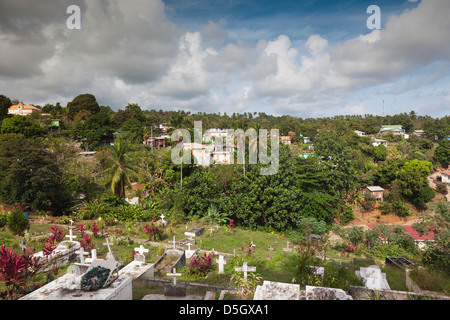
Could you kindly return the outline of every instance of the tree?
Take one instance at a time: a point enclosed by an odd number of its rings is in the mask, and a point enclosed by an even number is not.
[[[379,146],[375,147],[374,156],[375,160],[378,161],[385,161],[387,156],[387,148],[383,145],[377,145]]]
[[[67,105],[69,116],[73,118],[77,113],[83,110],[90,112],[92,114],[98,113],[100,111],[100,107],[94,95],[90,94],[81,94],[76,97],[70,102]]]
[[[27,137],[38,136],[43,135],[45,129],[35,124],[24,116],[16,115],[10,118],[6,118],[2,121],[1,130],[2,133],[17,133],[22,134]]]
[[[12,106],[12,102],[11,101],[8,97],[4,95],[0,95],[0,121],[2,121],[8,114],[8,108]]]
[[[450,163],[450,140],[442,140],[439,142],[439,146],[435,149],[433,158],[432,158],[435,162],[439,163],[443,166],[447,167]]]
[[[110,185],[111,193],[116,195],[122,198],[126,198],[125,189],[126,185],[131,186],[131,178],[135,176],[135,172],[136,170],[131,164],[128,147],[126,143],[122,138],[116,139],[116,140],[114,145],[108,147],[109,152],[107,156],[101,160],[103,166],[106,168],[104,172],[108,177],[108,185]]]
[[[432,166],[431,162],[414,159],[414,160],[405,163],[400,171],[398,172],[396,180],[400,188],[402,194],[405,198],[418,205],[423,206],[425,203],[430,201],[434,196],[434,192],[429,185],[427,177],[430,174]]]
[[[48,150],[48,146],[38,140],[18,135],[9,135],[0,138],[0,200],[6,203],[12,204],[22,202],[30,206],[34,211],[38,210],[51,211],[56,215],[62,215],[69,209],[72,203],[72,198],[66,181],[57,163],[56,155]]]

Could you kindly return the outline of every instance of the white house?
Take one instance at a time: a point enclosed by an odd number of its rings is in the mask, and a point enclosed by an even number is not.
[[[183,149],[186,150],[192,150],[192,154],[196,161],[195,161],[197,165],[204,166],[208,166],[213,163],[212,162],[212,152],[214,148],[214,146],[212,145],[208,145],[196,143],[183,143]]]
[[[450,171],[444,171],[440,173],[441,181],[444,183],[450,183]]]
[[[365,136],[365,132],[357,130],[353,131],[359,136]]]
[[[375,139],[377,138],[373,139],[372,144],[375,148],[376,147],[380,145],[383,145],[387,147],[387,140],[381,139]]]
[[[34,106],[30,105],[25,105],[21,102],[18,102],[20,103],[16,105],[12,105],[12,106],[8,108],[8,114],[25,116],[29,115],[35,111],[41,111],[40,109]]]

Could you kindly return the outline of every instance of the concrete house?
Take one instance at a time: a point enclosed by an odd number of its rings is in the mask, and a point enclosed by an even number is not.
[[[384,189],[378,186],[368,186],[362,189],[362,193],[368,193],[372,195],[376,198],[376,201],[383,201],[383,197]]]
[[[12,105],[12,106],[8,108],[8,114],[25,116],[29,115],[34,112],[37,111],[41,111],[40,109],[34,106],[30,105],[24,105],[22,102],[18,102],[20,103],[16,105]]]

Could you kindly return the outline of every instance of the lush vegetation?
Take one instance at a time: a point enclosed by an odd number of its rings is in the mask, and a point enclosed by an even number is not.
[[[5,111],[14,102],[0,94],[0,201],[6,208],[0,212],[0,228],[6,227],[15,235],[23,235],[29,228],[17,204],[29,206],[28,211],[37,216],[57,219],[61,223],[68,223],[68,215],[79,221],[94,221],[99,235],[110,225],[139,223],[144,238],[162,242],[167,231],[154,223],[163,214],[170,220],[173,228],[182,223],[197,221],[226,228],[231,233],[244,230],[289,235],[301,249],[299,260],[283,261],[285,267],[292,266],[292,274],[301,283],[320,283],[324,285],[344,287],[350,283],[337,279],[351,278],[336,265],[328,265],[332,278],[319,279],[301,267],[313,263],[321,265],[310,253],[309,235],[326,236],[331,229],[349,242],[338,244],[331,248],[340,254],[368,256],[381,260],[387,255],[402,255],[438,270],[448,270],[448,230],[449,222],[448,207],[441,202],[436,208],[433,202],[437,194],[441,196],[447,193],[446,185],[438,183],[436,189],[430,188],[428,177],[438,168],[450,163],[450,142],[444,139],[450,135],[450,117],[435,119],[412,112],[389,116],[338,116],[331,118],[304,119],[288,116],[272,116],[264,113],[222,114],[192,113],[181,111],[143,110],[138,104],[128,104],[123,110],[113,111],[110,107],[99,105],[92,94],[82,94],[65,106],[48,104],[28,117],[11,116]],[[206,167],[173,163],[170,149],[152,150],[142,144],[144,138],[161,133],[159,124],[166,123],[173,128],[193,129],[193,121],[202,121],[204,131],[210,128],[278,129],[281,135],[292,135],[293,146],[280,144],[278,170],[276,175],[260,175],[260,169],[268,166],[261,163],[248,164],[248,150],[256,147],[246,142],[246,164],[213,165]],[[399,229],[392,230],[381,226],[376,231],[364,232],[356,227],[340,228],[353,220],[355,210],[370,212],[376,208],[386,215],[391,213],[404,217],[418,212],[425,215],[416,228],[434,227],[438,240],[424,252],[418,252],[412,240]],[[411,135],[408,140],[391,134],[378,136],[380,125],[401,124],[407,132],[422,128],[431,139]],[[379,185],[386,189],[383,202],[379,205],[373,197],[360,194],[359,189],[369,185]],[[356,136],[355,129],[388,140],[388,146],[374,147],[369,136]],[[206,255],[195,262],[192,274],[200,274],[208,267],[209,259]],[[377,241],[380,232],[391,237],[389,246]],[[140,196],[139,204],[131,205],[123,199]],[[302,140],[306,136],[313,140],[313,152]],[[95,155],[87,157],[81,155],[80,151],[97,151]],[[93,239],[83,236],[84,245],[90,247]],[[52,126],[52,119],[61,119],[59,127]],[[172,147],[176,144],[166,138],[166,145]],[[305,153],[315,154],[306,158],[298,156]]]

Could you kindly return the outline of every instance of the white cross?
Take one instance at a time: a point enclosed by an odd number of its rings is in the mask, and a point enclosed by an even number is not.
[[[255,247],[256,245],[253,244],[253,241],[251,241],[251,247]]]
[[[103,243],[103,245],[107,245],[108,247],[109,252],[111,252],[111,250],[110,245],[114,245],[114,243],[110,243],[109,241],[109,237],[106,237],[106,243]]]
[[[177,237],[173,236],[173,241],[168,241],[169,243],[173,243],[173,249],[176,249],[176,238]]]
[[[216,229],[211,228],[209,229],[210,233],[210,237],[212,234],[212,232]]]
[[[88,252],[84,252],[84,248],[82,247],[77,251],[74,253],[79,254],[80,259],[80,263],[82,264],[86,264],[85,263],[84,255],[89,255],[89,253]]]
[[[71,240],[69,241],[72,242],[75,237],[76,239],[76,236],[73,236],[72,229],[69,229],[69,235],[64,236],[67,237]]]
[[[191,243],[189,242],[187,244],[189,252],[191,249],[190,246],[191,248]]]
[[[163,219],[165,218],[164,214],[161,214],[160,218],[161,218],[162,223],[163,223],[167,222]]]
[[[289,243],[291,242],[287,241],[287,248],[289,248]]]
[[[256,272],[256,267],[248,267],[247,262],[244,262],[242,267],[235,267],[235,271],[240,272],[244,272],[244,279],[247,280],[247,272]]]
[[[97,254],[96,249],[92,249],[94,250],[91,250],[91,258],[87,258],[86,257],[85,262],[90,263],[91,263],[95,260],[97,259]]]
[[[226,264],[226,260],[225,260],[223,255],[219,255],[219,259],[216,259],[216,261],[219,265],[219,274],[224,274],[224,265]]]
[[[69,221],[70,221],[71,225],[72,226],[74,222],[71,218]]]
[[[173,284],[176,285],[176,277],[181,276],[183,275],[180,273],[176,273],[176,268],[173,268],[173,273],[167,273],[167,276],[169,276],[173,277]]]
[[[145,253],[149,252],[149,250],[144,248],[143,245],[139,245],[141,246],[138,248],[134,248],[135,251],[142,255]]]

